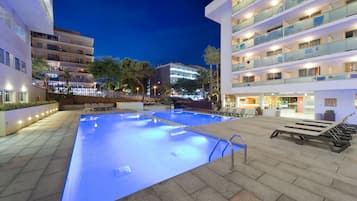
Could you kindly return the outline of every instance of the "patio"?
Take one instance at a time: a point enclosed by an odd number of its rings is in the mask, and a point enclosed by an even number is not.
[[[280,118],[256,117],[202,126],[191,127],[191,129],[204,132],[216,136],[229,138],[233,133],[239,133],[244,137],[248,145],[248,164],[243,163],[243,152],[235,154],[236,162],[235,170],[231,171],[229,157],[218,160],[138,192],[120,200],[143,201],[173,201],[182,200],[221,201],[266,200],[270,201],[307,200],[311,201],[318,200],[322,201],[343,200],[357,200],[357,155],[356,138],[352,140],[353,145],[340,154],[330,152],[325,146],[321,148],[315,145],[298,145],[286,138],[282,137],[271,139],[269,137],[274,128],[292,121],[292,119]],[[37,201],[54,200],[59,200],[66,175],[68,162],[71,154],[79,120],[80,111],[62,111],[19,131],[17,134],[0,138],[0,201],[14,200],[18,201],[25,200]]]

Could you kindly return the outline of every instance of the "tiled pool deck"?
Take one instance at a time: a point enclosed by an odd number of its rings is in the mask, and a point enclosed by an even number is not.
[[[290,119],[258,117],[200,126],[192,128],[216,136],[229,138],[233,133],[240,133],[248,143],[248,165],[242,162],[242,152],[235,155],[236,161],[236,168],[231,172],[229,157],[214,162],[155,185],[125,198],[120,200],[127,201],[229,201],[253,201],[257,200],[286,201],[292,200],[303,201],[357,201],[357,135],[353,140],[352,145],[341,154],[333,153],[326,148],[320,148],[308,145],[298,145],[286,138],[279,137],[274,139],[269,138],[272,131],[277,127],[293,120]],[[66,111],[59,112],[28,127],[21,130],[17,134],[5,137],[0,137],[0,201],[46,201],[59,200],[66,174],[68,162],[71,154],[79,120],[80,111]]]

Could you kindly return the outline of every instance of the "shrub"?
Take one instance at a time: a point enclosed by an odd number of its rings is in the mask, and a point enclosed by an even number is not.
[[[24,108],[36,106],[43,105],[47,104],[56,103],[56,101],[43,101],[39,102],[35,102],[21,103],[12,103],[0,104],[0,111],[6,111],[19,109]]]

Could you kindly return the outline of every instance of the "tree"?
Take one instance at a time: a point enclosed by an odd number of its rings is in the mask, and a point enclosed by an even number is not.
[[[43,80],[45,89],[45,97],[46,101],[48,99],[47,95],[48,91],[48,76],[47,78],[46,72],[50,71],[51,68],[50,67],[47,62],[41,59],[37,58],[33,58],[32,61],[32,77],[36,79]]]
[[[178,79],[176,83],[173,86],[173,88],[177,91],[184,91],[189,94],[193,94],[200,86],[199,82],[197,80],[181,79],[183,78],[179,79]]]
[[[136,61],[126,58],[120,62],[120,67],[122,71],[122,81],[125,83],[129,83],[133,81],[140,87],[142,96],[142,101],[144,101],[145,91],[145,86],[147,82],[148,79],[153,75],[154,71],[154,70],[148,62],[142,62]]]
[[[120,61],[117,59],[109,57],[105,57],[105,58],[100,59],[93,62],[89,64],[89,69],[88,67],[89,72],[93,75],[95,79],[100,79],[104,81],[104,82],[103,86],[108,89],[113,89],[112,85],[113,86],[120,85],[120,83],[122,76],[122,71],[120,65]]]
[[[205,98],[206,98],[205,93],[205,87],[208,83],[209,85],[209,80],[210,80],[208,72],[205,70],[199,70],[199,74],[197,78],[197,82],[200,84],[201,84],[202,97]]]
[[[220,63],[220,51],[219,47],[218,49],[215,48],[213,56],[213,62],[216,66],[216,88],[219,93],[220,89],[220,69],[219,69],[221,61]]]
[[[213,83],[212,78],[213,78],[212,71],[212,67],[214,63],[215,65],[214,57],[215,57],[214,53],[215,55],[215,48],[213,46],[209,45],[208,45],[206,49],[204,51],[204,55],[203,55],[205,63],[210,66],[209,79],[209,89],[210,95],[212,92],[212,85]]]

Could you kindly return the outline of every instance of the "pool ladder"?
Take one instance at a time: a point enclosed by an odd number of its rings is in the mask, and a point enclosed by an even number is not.
[[[221,157],[225,156],[224,155],[225,150],[228,148],[228,145],[231,149],[231,169],[234,169],[234,147],[232,142],[234,138],[238,138],[241,142],[242,143],[236,143],[239,145],[243,147],[244,149],[244,163],[247,163],[247,146],[244,140],[241,136],[237,134],[233,134],[229,140],[224,139],[220,138],[215,145],[211,152],[209,156],[209,161],[210,163],[213,154],[216,149],[220,143],[224,141],[227,142],[227,143],[223,150],[221,154]]]

